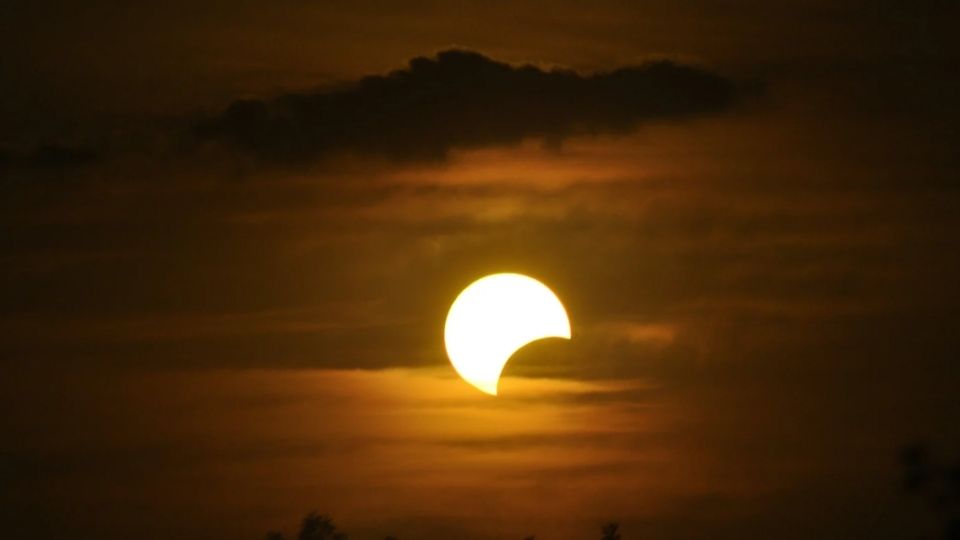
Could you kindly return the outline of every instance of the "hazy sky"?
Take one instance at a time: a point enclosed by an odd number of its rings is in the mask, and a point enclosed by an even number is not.
[[[403,539],[593,538],[606,520],[620,521],[625,539],[932,537],[938,518],[898,489],[897,454],[904,445],[923,441],[945,459],[960,457],[960,286],[960,185],[957,178],[960,111],[956,4],[941,1],[825,2],[316,2],[285,0],[277,2],[8,2],[0,19],[0,436],[0,508],[5,538],[260,539],[270,529],[295,534],[298,521],[310,509],[328,513],[356,540],[395,535]],[[497,270],[523,272],[548,283],[569,309],[573,340],[531,344],[512,358],[496,399],[458,380],[443,352],[442,324],[454,296],[474,279]]]

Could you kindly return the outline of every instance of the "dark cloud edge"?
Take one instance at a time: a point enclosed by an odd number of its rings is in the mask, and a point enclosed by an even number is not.
[[[443,160],[451,150],[514,144],[533,137],[554,144],[577,135],[626,134],[647,121],[679,120],[725,112],[737,102],[738,92],[732,81],[705,69],[664,60],[590,74],[561,69],[545,70],[530,64],[515,65],[493,60],[479,52],[450,48],[430,57],[414,57],[405,68],[314,91],[285,94],[267,99],[238,99],[221,112],[202,119],[192,132],[202,143],[220,146],[264,162],[294,164],[315,161],[339,152],[397,160]]]

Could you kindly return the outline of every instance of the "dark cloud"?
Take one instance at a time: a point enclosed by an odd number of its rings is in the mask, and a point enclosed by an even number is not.
[[[76,185],[78,181],[98,174],[103,161],[103,152],[107,149],[81,145],[53,143],[19,147],[0,147],[0,192],[5,200],[1,212],[5,212],[9,218],[24,208],[20,206],[26,201],[22,197],[24,191],[49,188],[59,189],[68,184]]]
[[[316,92],[287,94],[271,100],[248,99],[235,101],[220,115],[206,121],[198,130],[202,138],[220,141],[266,160],[308,160],[339,150],[403,159],[441,159],[450,149],[514,143],[533,136],[554,142],[573,135],[626,132],[645,120],[682,118],[721,111],[730,105],[734,96],[730,82],[717,75],[697,68],[661,61],[587,76],[565,70],[546,71],[531,65],[512,66],[470,51],[447,50],[433,58],[419,57],[410,61],[408,67],[382,76],[368,76],[349,86]]]
[[[98,159],[98,153],[89,147],[81,146],[72,146],[57,144],[45,144],[30,149],[18,151],[0,148],[0,174],[12,171],[33,170],[47,170],[51,171],[69,169],[90,164]]]

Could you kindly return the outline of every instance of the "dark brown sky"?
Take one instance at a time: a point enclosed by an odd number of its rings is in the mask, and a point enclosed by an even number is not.
[[[955,6],[949,2],[469,2],[284,2],[169,2],[151,7],[109,2],[9,2],[0,21],[0,451],[0,513],[7,538],[254,539],[277,527],[290,534],[308,509],[329,512],[355,538],[591,538],[606,519],[623,523],[625,539],[933,537],[938,518],[898,491],[897,453],[906,443],[925,442],[945,459],[960,456],[960,311],[960,194],[957,176],[960,112]],[[456,378],[443,353],[442,324],[452,298],[473,279],[493,271],[527,272],[551,286],[569,308],[574,338],[530,345],[510,360],[499,398],[488,398]]]

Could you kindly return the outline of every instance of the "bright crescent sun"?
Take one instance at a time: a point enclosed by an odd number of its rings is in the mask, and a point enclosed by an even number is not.
[[[451,363],[464,380],[486,393],[496,396],[500,375],[506,363],[515,352],[532,341],[553,337],[570,339],[571,335],[569,320],[565,308],[553,291],[534,278],[515,273],[500,273],[486,276],[472,283],[460,293],[451,306],[445,324],[445,345]]]

